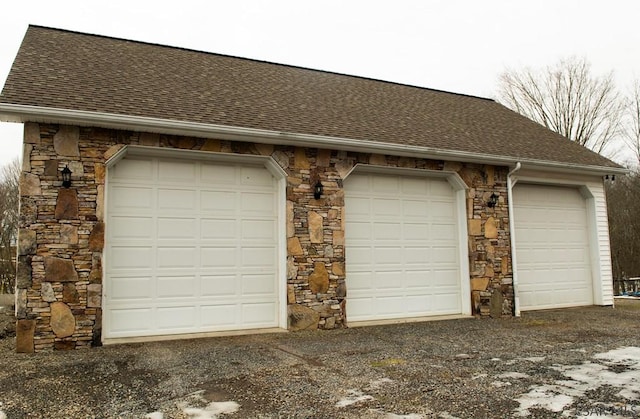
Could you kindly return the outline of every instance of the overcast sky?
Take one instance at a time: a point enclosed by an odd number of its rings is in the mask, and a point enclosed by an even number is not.
[[[544,67],[570,55],[584,56],[592,63],[595,74],[614,71],[620,87],[627,87],[635,77],[640,77],[640,32],[637,21],[640,15],[640,2],[633,0],[546,0],[529,1],[503,0],[386,0],[273,0],[129,1],[20,0],[3,3],[0,30],[0,81],[3,85],[28,24],[32,24],[201,50],[374,78],[442,90],[493,98],[498,75],[507,68]],[[21,154],[22,125],[0,123],[0,166]]]

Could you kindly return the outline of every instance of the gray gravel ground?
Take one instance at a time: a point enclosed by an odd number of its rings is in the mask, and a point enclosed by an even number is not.
[[[155,412],[155,418],[214,417],[211,402],[235,401],[240,406],[238,412],[220,417],[239,418],[504,418],[518,417],[519,397],[539,385],[552,385],[568,378],[557,367],[598,363],[594,355],[623,347],[640,347],[640,301],[623,300],[615,308],[593,307],[524,313],[521,318],[451,320],[326,331],[215,338],[110,346],[86,350],[32,354],[14,353],[15,337],[0,339],[0,410],[9,419],[28,417],[67,418],[140,418]],[[609,417],[640,417],[640,400],[629,400],[618,394],[620,388],[605,384],[573,398],[564,410],[569,417],[608,409]],[[529,410],[529,418],[561,417],[562,413],[535,407]],[[629,370],[629,365],[607,365],[608,372],[637,374],[640,383],[640,370]],[[191,409],[202,409],[197,417]]]

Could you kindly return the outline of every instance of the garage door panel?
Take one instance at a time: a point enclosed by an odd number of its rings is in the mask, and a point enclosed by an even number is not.
[[[348,296],[347,315],[351,321],[401,318],[441,314],[445,311],[450,314],[461,312],[461,290],[458,255],[458,235],[456,201],[452,189],[445,180],[373,174],[352,174],[345,182],[345,197],[347,277]],[[451,305],[447,310],[437,309],[430,302],[438,293],[446,295],[453,294],[453,300],[446,298]],[[437,284],[441,279],[434,270],[445,271],[443,284]],[[454,272],[454,285],[452,289],[448,282],[450,275],[449,271]],[[434,187],[437,191],[434,197]]]
[[[148,308],[142,308],[138,309],[113,309],[108,311],[107,314],[110,318],[109,324],[112,325],[111,329],[111,333],[116,336],[121,335],[127,335],[131,334],[135,335],[148,329],[150,325],[154,325],[154,313],[152,309]]]
[[[412,290],[423,290],[431,288],[430,281],[425,281],[425,278],[431,274],[429,267],[425,266],[425,269],[409,269],[409,268],[404,271],[404,283],[405,287],[408,291],[406,292],[412,292]]]
[[[445,220],[451,220],[451,216],[455,211],[455,206],[453,202],[448,202],[436,201],[434,200],[430,202],[429,210],[430,212],[429,216],[436,220],[440,219]]]
[[[431,256],[431,247],[405,247],[403,252],[405,265],[426,264],[430,263],[432,259]]]
[[[379,240],[397,240],[401,238],[401,226],[399,223],[385,222],[381,222],[369,227],[373,229],[374,234],[373,235],[374,239]]]
[[[201,183],[207,185],[225,186],[234,185],[237,181],[237,170],[236,166],[232,165],[218,164],[202,163],[199,178]]]
[[[115,167],[109,169],[110,171],[110,179],[119,180],[131,181],[131,180],[147,182],[153,180],[155,177],[156,166],[153,160],[143,159],[128,158],[120,161],[118,163]]]
[[[452,266],[457,263],[458,259],[458,249],[452,246],[448,247],[440,246],[434,246],[432,249],[432,259],[434,263],[440,264],[448,264]]]
[[[158,189],[158,203],[157,208],[159,212],[169,211],[174,212],[174,210],[180,210],[182,213],[187,212],[195,212],[197,207],[197,199],[198,195],[196,191],[192,190],[164,189]]]
[[[189,276],[161,277],[157,278],[157,296],[159,299],[168,298],[191,297],[197,293],[196,278],[191,275]]]
[[[425,179],[408,177],[406,178],[399,178],[400,190],[403,195],[417,195],[423,197],[430,194],[430,183],[423,180]]]
[[[443,315],[458,313],[461,309],[460,301],[459,296],[455,293],[441,293],[434,296],[431,300],[432,304],[431,311],[438,314]]]
[[[430,188],[429,191],[429,195],[432,197],[441,197],[447,199],[451,199],[454,193],[453,189],[448,181],[435,180],[435,179],[429,183]]]
[[[262,215],[265,211],[269,213],[275,212],[275,203],[273,197],[273,193],[266,193],[249,192],[241,194],[241,211],[245,214],[253,214]]]
[[[358,241],[364,241],[368,243],[372,236],[372,230],[371,226],[369,222],[354,222],[350,224],[350,238],[353,244]]]
[[[124,216],[120,217],[111,217],[116,220],[109,226],[111,231],[111,238],[116,240],[121,239],[150,239],[153,237],[154,225],[154,221],[152,217],[143,217]]]
[[[369,267],[373,262],[373,252],[371,248],[367,246],[365,247],[355,247],[351,247],[350,246],[345,256],[349,258],[349,262],[350,268],[354,272],[358,272]]]
[[[373,281],[372,285],[377,289],[383,289],[388,291],[393,289],[402,290],[404,277],[402,270],[378,270],[373,276]],[[365,291],[370,295],[372,295],[369,290]]]
[[[190,218],[166,217],[158,217],[157,222],[157,238],[160,239],[170,240],[177,239],[185,239],[192,240],[197,236],[198,228],[197,221]]]
[[[459,285],[459,280],[458,271],[453,269],[446,269],[442,270],[437,268],[430,271],[430,276],[431,282],[434,284],[433,287],[448,290],[447,292],[454,293],[458,291]]]
[[[189,161],[176,161],[160,160],[158,163],[158,180],[161,182],[188,184],[195,184],[197,176],[197,166],[195,162]]]
[[[401,204],[402,204],[402,216],[406,219],[412,217],[416,217],[420,220],[424,219],[424,215],[428,213],[429,209],[429,205],[427,201],[425,201],[423,196],[423,200],[403,200]]]
[[[127,270],[134,269],[146,269],[155,262],[155,256],[154,249],[150,246],[143,247],[125,246],[113,246],[111,250],[110,266],[115,270],[119,270],[123,269]]]
[[[374,194],[382,196],[389,195],[396,195],[400,189],[400,180],[398,177],[388,176],[371,176],[368,180],[366,188],[371,190],[370,191]]]
[[[514,213],[518,278],[518,293],[521,310],[527,310],[593,304],[593,296],[590,263],[586,201],[576,188],[541,185],[518,184],[514,189]]]
[[[201,274],[200,289],[200,295],[203,297],[224,297],[236,295],[238,286],[235,273],[226,275],[205,275]]]
[[[127,210],[136,210],[135,214],[139,214],[140,210],[144,210],[151,211],[154,206],[153,191],[151,188],[145,187],[137,187],[117,186],[110,189],[109,197],[113,209],[124,213]]]
[[[424,241],[424,238],[431,234],[431,230],[433,226],[426,225],[423,223],[410,222],[406,222],[402,224],[398,230],[401,234],[401,239],[405,241]]]
[[[276,249],[273,247],[242,247],[241,252],[242,257],[241,264],[245,267],[259,267],[263,269],[275,268],[276,254]]]
[[[272,181],[271,176],[265,176],[265,172],[264,168],[252,167],[239,167],[240,173],[240,183],[247,186],[272,187]]]
[[[350,197],[349,202],[349,207],[345,209],[345,212],[348,212],[349,216],[359,216],[357,215],[367,216],[371,214],[371,203],[369,197],[361,197],[353,196],[355,197]]]
[[[237,254],[238,250],[235,246],[231,247],[201,247],[200,251],[201,255],[201,268],[236,268],[238,261]]]
[[[392,318],[402,317],[405,312],[408,303],[407,299],[403,296],[377,296],[375,303],[376,308],[375,310],[377,315]]]
[[[235,218],[201,218],[200,223],[200,239],[203,241],[221,241],[232,240],[237,237],[237,226],[235,222]]]
[[[403,253],[402,249],[395,247],[381,247],[377,248],[374,248],[374,255],[375,265],[387,265],[392,264],[397,265],[401,265],[403,261]]]
[[[275,220],[257,220],[244,220],[240,222],[243,239],[259,239],[271,242],[275,236],[277,224]]]
[[[236,304],[221,304],[219,305],[203,305],[201,308],[201,325],[206,328],[210,328],[212,330],[221,330],[233,328],[235,324],[239,321],[240,315],[237,314],[238,308]]]
[[[355,271],[349,275],[349,282],[348,289],[349,301],[351,301],[351,298],[356,296],[359,292],[364,290],[366,291],[372,288],[372,284],[374,276],[369,272],[361,272]]]
[[[158,260],[156,266],[161,269],[165,268],[169,269],[182,268],[192,268],[198,264],[198,249],[195,247],[158,247],[157,250]]]
[[[278,220],[277,189],[275,179],[264,167],[235,164],[222,165],[199,162],[148,158],[129,162],[126,157],[109,170],[108,217],[105,298],[106,337],[126,337],[270,327],[278,326],[279,289],[277,281],[278,265]],[[117,180],[113,175],[123,161],[127,172],[135,171],[138,163],[142,164],[141,174],[134,182],[121,175]],[[124,202],[133,196],[134,203]]]
[[[256,274],[252,275],[243,275],[241,279],[242,287],[242,294],[247,296],[260,295],[275,296],[277,290],[272,280],[273,275],[266,274]]]
[[[455,240],[457,233],[457,226],[453,223],[443,223],[435,222],[430,225],[430,230],[429,232],[431,241],[438,242],[445,242],[455,244]]]
[[[416,317],[421,315],[432,310],[432,301],[433,297],[429,295],[419,295],[415,296],[410,296],[406,297],[406,304],[405,308],[407,315]]]
[[[267,302],[265,303],[242,304],[242,323],[255,327],[264,327],[273,323],[276,318],[276,304]]]
[[[398,218],[401,211],[401,203],[395,199],[387,198],[378,198],[371,201],[372,214],[378,216],[389,216],[393,219]]]
[[[176,329],[186,331],[193,327],[197,319],[196,307],[192,306],[180,306],[176,307],[158,307],[155,311],[155,316],[158,330],[167,333],[173,333]]]
[[[154,292],[154,286],[152,276],[140,277],[129,276],[127,277],[112,277],[110,283],[109,298],[112,300],[130,300],[149,299],[153,298]]]
[[[200,211],[213,214],[220,215],[235,216],[237,211],[237,200],[236,193],[232,191],[217,191],[205,190],[200,193]]]

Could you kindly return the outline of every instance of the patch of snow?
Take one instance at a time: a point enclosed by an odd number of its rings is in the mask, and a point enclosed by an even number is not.
[[[623,347],[607,352],[594,355],[594,358],[599,359],[613,363],[617,364],[621,364],[630,365],[636,368],[636,369],[640,369],[640,347]]]
[[[604,386],[608,386],[620,389],[619,396],[632,401],[640,400],[640,383],[638,379],[640,367],[640,347],[624,347],[607,352],[594,355],[594,359],[601,360],[602,363],[592,362],[585,362],[580,365],[557,365],[550,368],[562,373],[567,379],[557,380],[551,385],[544,385],[532,387],[528,393],[521,395],[517,400],[521,406],[515,410],[522,416],[528,416],[530,408],[535,407],[560,412],[573,403],[574,398],[584,397],[588,392]],[[602,411],[594,410],[598,417],[617,411],[612,407],[607,409],[607,405],[599,405],[603,407]],[[567,410],[564,413],[581,417],[593,417],[594,413],[590,412],[575,412]],[[616,372],[608,367],[613,365],[626,367],[620,372]]]
[[[441,412],[438,417],[444,419],[461,419],[457,417],[452,415],[448,412]]]
[[[157,411],[155,412],[149,413],[143,417],[146,419],[163,419],[164,417],[163,413],[161,412],[157,412]],[[2,419],[1,417],[0,415],[0,419]]]
[[[190,417],[196,419],[214,419],[218,418],[218,415],[225,414],[234,413],[238,411],[241,405],[233,401],[227,401],[225,402],[212,402],[208,404],[205,408],[190,408],[192,407],[183,408],[183,412]]]
[[[559,393],[557,386],[542,385],[542,386],[535,387],[527,393],[516,399],[514,399],[520,403],[520,407],[516,409],[520,416],[528,416],[530,412],[528,409],[535,407],[553,411],[554,412],[561,412],[568,406],[573,403],[573,398],[564,394]]]
[[[499,362],[501,361],[501,359],[496,357],[497,358],[491,358],[490,361]]]
[[[507,372],[502,374],[498,375],[498,378],[503,378],[522,379],[531,377],[527,374],[518,372]]]
[[[7,418],[6,414],[2,411],[0,411],[0,419],[7,419]]]
[[[572,349],[569,351],[575,352],[586,353],[587,351],[587,350],[583,348],[578,348],[580,349]]]
[[[491,386],[500,388],[501,387],[505,387],[513,385],[509,382],[493,381],[491,384]]]
[[[482,373],[480,374],[478,374],[472,377],[472,380],[476,380],[478,379],[485,378],[489,375],[488,374]]]
[[[464,353],[459,354],[455,355],[455,358],[460,359],[468,359],[472,358],[471,355]]]
[[[349,389],[347,397],[340,400],[335,404],[336,407],[341,408],[345,407],[364,401],[375,400],[372,396],[365,394],[359,390],[355,389]]]

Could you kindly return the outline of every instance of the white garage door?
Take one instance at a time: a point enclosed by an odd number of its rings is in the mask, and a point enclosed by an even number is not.
[[[348,293],[347,316],[349,321],[379,320],[462,313],[457,215],[455,193],[446,180],[379,174],[353,174],[345,180],[346,244],[346,277]]]
[[[277,248],[277,220],[276,181],[265,167],[240,164],[226,164],[188,160],[128,157],[109,169],[107,201],[108,207],[104,335],[110,338],[274,327],[278,325]]]
[[[517,266],[518,274],[518,293],[521,310],[527,310],[586,305],[593,305],[593,292],[589,253],[588,227],[586,201],[576,188],[518,184],[514,188],[514,212]]]

